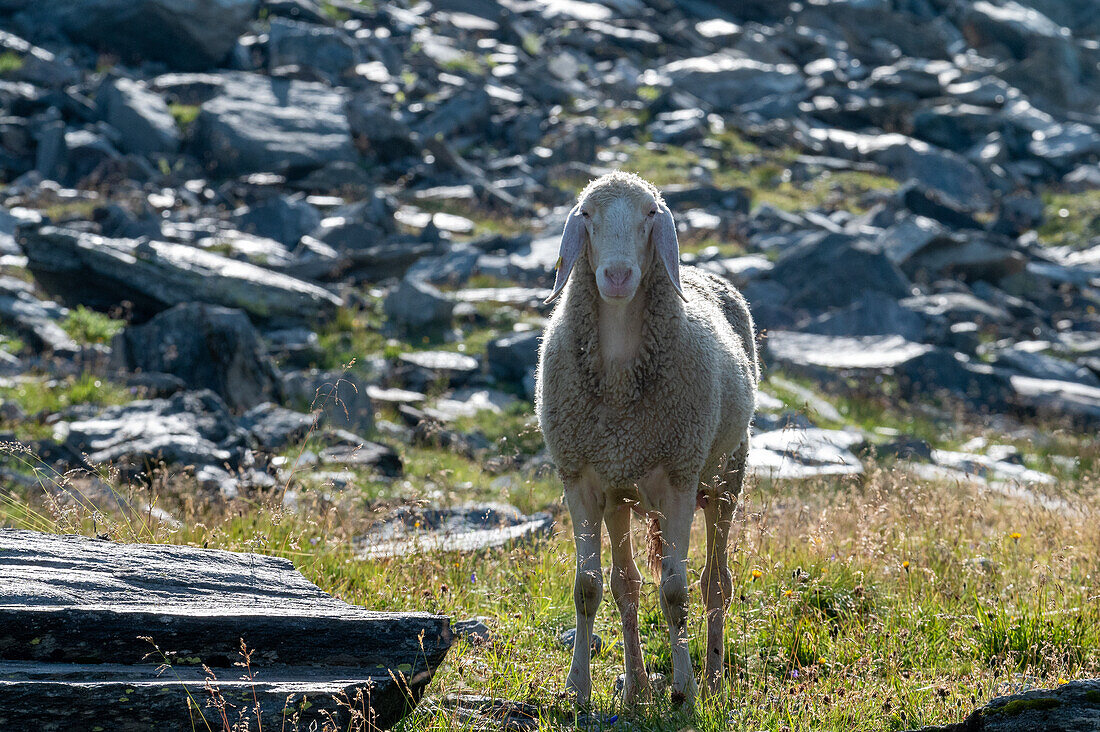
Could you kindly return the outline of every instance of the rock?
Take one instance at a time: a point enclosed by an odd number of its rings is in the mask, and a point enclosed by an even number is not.
[[[286,374],[283,381],[283,391],[287,404],[311,412],[319,410],[323,413],[318,425],[331,428],[358,430],[368,434],[374,428],[374,408],[366,386],[356,373],[348,371],[325,371],[313,370],[293,372]]]
[[[334,313],[343,300],[324,289],[292,277],[181,244],[156,241],[143,242],[121,239],[111,239],[67,229],[43,227],[25,235],[22,240],[29,267],[46,287],[73,301],[85,301],[105,309],[130,298],[141,308],[155,312],[180,303],[198,301],[239,308],[259,317],[282,317],[295,320],[318,318]]]
[[[967,229],[980,230],[984,228],[972,215],[956,205],[950,199],[946,200],[936,191],[930,189],[916,181],[908,181],[899,188],[897,196],[901,205],[916,215],[930,218],[952,229]]]
[[[1001,72],[1009,80],[1029,93],[1062,106],[1075,106],[1083,102],[1080,86],[1082,71],[1080,58],[1069,33],[1036,9],[1010,0],[994,3],[980,0],[962,9],[959,26],[968,42],[976,48],[1010,61],[1009,66]]]
[[[448,617],[423,613],[372,612],[333,598],[299,575],[288,559],[172,545],[122,544],[77,536],[55,536],[3,528],[0,532],[0,552],[5,558],[5,573],[0,582],[0,645],[8,649],[0,666],[0,678],[5,688],[3,716],[46,732],[75,727],[121,730],[162,725],[173,728],[218,724],[218,711],[180,700],[202,698],[213,685],[228,704],[249,709],[250,718],[265,727],[278,728],[287,712],[288,693],[310,698],[310,705],[294,705],[297,720],[308,727],[334,724],[346,729],[367,714],[377,729],[387,729],[411,711],[454,640]],[[256,678],[243,680],[228,665],[239,658],[243,646],[251,652],[249,667]],[[166,678],[153,644],[178,660]],[[354,714],[340,699],[361,699]]]
[[[775,330],[769,332],[765,345],[767,357],[786,366],[812,370],[816,368],[847,370],[880,370],[893,368],[932,350],[931,346],[909,341],[898,335],[850,337],[833,336]]]
[[[1036,689],[994,698],[984,706],[974,711],[961,723],[926,727],[914,732],[1030,732],[1037,729],[1046,732],[1074,732],[1100,727],[1100,679],[1086,679],[1068,682],[1053,689]]]
[[[1027,231],[1038,228],[1045,220],[1044,204],[1041,198],[1027,193],[1017,193],[1002,198],[1000,202],[998,217],[991,230],[1006,236],[1015,237]]]
[[[789,289],[791,294],[787,299],[788,306],[817,310],[848,305],[864,291],[875,291],[897,298],[909,295],[909,284],[907,278],[887,256],[878,251],[870,243],[844,234],[821,232],[808,236],[805,240],[783,252],[771,272],[771,277]],[[822,286],[822,282],[828,282],[829,286]]]
[[[801,479],[825,475],[855,475],[863,472],[862,464],[848,449],[862,442],[864,438],[858,433],[840,430],[829,430],[817,428],[785,428],[754,435],[750,444],[748,464],[754,475],[775,479]]]
[[[1100,379],[1087,368],[1066,360],[1039,352],[1026,342],[1019,342],[1007,348],[992,352],[993,364],[1010,368],[1039,379],[1049,379],[1059,381],[1073,382],[1094,387],[1100,387]]]
[[[288,247],[295,247],[303,236],[318,227],[322,219],[316,208],[306,201],[304,194],[290,195],[274,195],[235,214],[236,224],[242,231],[273,239]]]
[[[275,451],[304,440],[315,423],[314,416],[280,407],[270,402],[265,402],[250,409],[241,417],[240,425],[250,433],[262,448],[271,451]]]
[[[386,316],[393,321],[404,326],[415,328],[450,323],[455,304],[453,300],[446,296],[435,287],[427,282],[415,278],[404,277],[398,286],[387,295],[383,303],[383,309]]]
[[[475,358],[459,353],[443,351],[417,351],[400,354],[399,359],[406,366],[404,376],[407,385],[415,390],[424,391],[424,387],[445,378],[454,386],[460,386],[479,370],[479,363]]]
[[[896,365],[893,370],[904,393],[914,396],[927,397],[932,395],[945,394],[963,399],[973,407],[984,410],[1000,410],[1006,407],[1010,392],[1008,374],[985,364],[974,362],[963,354],[940,348],[931,348],[925,352]]]
[[[1028,151],[1034,156],[1050,163],[1061,169],[1066,169],[1084,158],[1100,153],[1100,134],[1094,128],[1080,123],[1072,122],[1064,124],[1056,124],[1034,133],[1032,139],[1028,144]]]
[[[354,160],[356,156],[344,110],[344,95],[322,84],[273,78],[247,73],[224,74],[219,94],[203,104],[194,125],[192,149],[210,170],[223,177],[258,172],[273,172],[283,174],[301,174],[338,160]]]
[[[268,34],[268,64],[271,69],[287,66],[314,69],[326,75],[332,80],[337,80],[354,66],[359,58],[358,49],[352,38],[339,29],[281,18],[272,18]]]
[[[491,637],[491,633],[488,624],[491,620],[485,616],[457,621],[452,624],[452,630],[456,636],[465,638],[468,642],[475,643],[485,643],[490,641]]]
[[[56,0],[51,2],[33,4],[29,13],[38,22],[60,30],[75,40],[133,59],[146,58],[165,62],[173,69],[194,70],[212,67],[224,61],[257,11],[257,0],[217,0],[213,2],[199,2],[195,0]]]
[[[970,282],[977,280],[997,281],[1004,277],[1024,271],[1027,261],[1024,255],[1012,248],[1009,242],[995,237],[975,233],[966,237],[941,237],[930,241],[927,245],[907,256],[901,264],[902,270],[912,277],[933,280],[943,277],[963,279]]]
[[[345,467],[370,468],[386,476],[397,477],[402,474],[403,464],[398,454],[389,446],[365,440],[355,435],[341,432],[347,444],[327,448],[320,453],[319,457],[322,463],[340,465]]]
[[[453,508],[437,508],[421,509],[407,505],[396,509],[358,541],[360,547],[359,558],[370,559],[427,552],[474,551],[502,546],[548,534],[554,522],[547,512],[525,516],[513,507],[501,504],[478,504]]]
[[[188,303],[176,306],[159,314],[143,325],[129,326],[116,336],[112,346],[112,359],[118,368],[134,371],[151,371],[176,375],[192,388],[209,388],[221,396],[232,409],[242,411],[278,397],[281,384],[279,373],[267,353],[258,333],[242,311],[197,303]]]
[[[141,155],[149,155],[155,153],[175,153],[180,145],[180,133],[167,105],[161,97],[140,83],[126,78],[116,78],[105,81],[100,88],[96,99],[105,121],[120,132],[119,146],[125,152]]]
[[[137,473],[160,462],[181,466],[194,465],[235,466],[240,462],[247,441],[245,432],[238,427],[222,400],[210,391],[180,393],[168,399],[137,400],[124,405],[104,408],[88,406],[73,408],[67,413],[66,420],[56,423],[54,439],[79,454],[86,454],[90,465],[108,464]]]
[[[909,341],[918,342],[924,340],[929,323],[922,315],[905,307],[892,297],[875,291],[865,291],[855,302],[841,309],[824,314],[801,326],[800,330],[809,333],[837,336],[899,336]]]
[[[850,132],[834,129],[810,129],[810,138],[822,145],[827,153],[871,161],[885,167],[892,176],[900,180],[916,179],[920,184],[935,191],[949,203],[964,209],[988,210],[992,203],[992,197],[978,169],[971,163],[957,154],[900,134],[892,133],[876,135]]]
[[[1014,403],[1030,411],[1051,419],[1063,419],[1095,429],[1100,423],[1100,388],[1082,383],[1014,375],[1009,378]]]
[[[563,631],[558,637],[559,644],[568,650],[572,650],[575,647],[577,630],[575,627]],[[603,647],[602,638],[594,632],[591,637],[590,651],[593,658],[599,654]]]
[[[513,394],[491,389],[465,387],[454,391],[437,400],[433,406],[423,410],[430,416],[444,423],[463,417],[472,417],[483,411],[500,414],[519,401]]]
[[[518,385],[537,364],[539,343],[541,332],[537,330],[510,334],[490,341],[486,348],[486,359],[490,375],[499,381],[506,384]]]
[[[658,73],[668,78],[675,90],[688,92],[703,100],[716,112],[732,112],[745,105],[778,98],[797,98],[805,88],[805,82],[798,67],[787,64],[766,64],[746,58],[738,58],[722,54],[715,54],[710,56],[691,58],[673,62],[658,69]]]
[[[79,351],[79,346],[61,327],[57,322],[65,311],[55,303],[41,301],[34,297],[30,289],[20,281],[10,277],[0,277],[0,320],[14,329],[36,350],[50,352],[60,355],[72,355]]]

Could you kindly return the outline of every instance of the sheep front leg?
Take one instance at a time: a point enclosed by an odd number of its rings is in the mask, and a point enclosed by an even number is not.
[[[721,489],[718,494],[707,500],[704,510],[707,535],[707,558],[700,581],[701,588],[706,607],[707,635],[704,695],[719,691],[725,668],[725,659],[723,638],[725,614],[732,596],[732,579],[728,566],[727,547],[735,500],[734,494]]]
[[[642,580],[634,559],[630,534],[631,507],[625,504],[609,508],[604,517],[611,545],[612,567],[610,584],[620,615],[622,624],[625,662],[625,679],[623,693],[623,704],[630,706],[637,698],[648,696],[651,691],[642,655],[638,623],[638,610]]]
[[[660,602],[669,630],[673,671],[672,698],[674,702],[682,703],[689,708],[693,705],[697,689],[688,646],[687,622],[688,612],[687,555],[692,520],[696,503],[696,492],[693,484],[690,490],[669,485],[659,521],[663,547]]]
[[[575,484],[566,486],[565,496],[572,520],[576,551],[577,566],[574,587],[574,596],[577,624],[571,664],[566,684],[567,692],[573,695],[578,706],[588,706],[591,694],[590,658],[594,621],[603,593],[603,580],[601,564],[601,536],[602,494],[593,480],[582,480]]]

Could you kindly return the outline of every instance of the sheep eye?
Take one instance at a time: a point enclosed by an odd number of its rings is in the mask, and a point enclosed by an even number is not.
[[[591,217],[590,216],[589,212],[585,211],[581,211],[582,218],[583,217],[587,219]]]
[[[652,208],[647,215],[651,217],[655,216],[657,212],[655,208]]]

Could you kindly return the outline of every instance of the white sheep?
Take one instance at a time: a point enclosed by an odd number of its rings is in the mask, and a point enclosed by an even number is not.
[[[600,522],[607,524],[612,556],[611,589],[621,614],[626,664],[624,702],[629,704],[650,690],[642,658],[637,617],[641,580],[633,555],[629,530],[631,509],[650,516],[650,556],[660,568],[660,603],[669,627],[673,666],[672,699],[692,704],[697,690],[687,644],[687,550],[695,507],[704,508],[707,537],[707,561],[700,581],[707,613],[706,692],[716,691],[724,675],[723,624],[733,587],[727,564],[727,543],[734,506],[742,485],[758,374],[752,318],[741,294],[726,281],[690,266],[681,270],[674,218],[656,188],[636,175],[615,171],[588,184],[569,215],[562,236],[555,284],[548,302],[561,295],[544,334],[537,371],[536,410],[546,444],[562,479],[574,529],[577,563],[574,593],[578,626],[567,687],[580,706],[590,702],[590,646],[594,618],[603,593]]]

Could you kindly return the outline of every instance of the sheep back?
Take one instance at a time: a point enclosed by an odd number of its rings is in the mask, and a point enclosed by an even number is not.
[[[681,281],[688,301],[682,303],[660,269],[652,266],[643,278],[638,295],[646,297],[638,357],[625,366],[604,370],[597,337],[598,290],[587,258],[581,257],[544,333],[536,379],[536,413],[549,451],[564,482],[574,481],[587,464],[613,489],[627,489],[655,467],[664,465],[674,485],[694,489],[696,481],[713,477],[705,474],[746,439],[755,404],[755,391],[758,374],[751,316],[741,294],[728,282],[690,266],[681,268]]]

